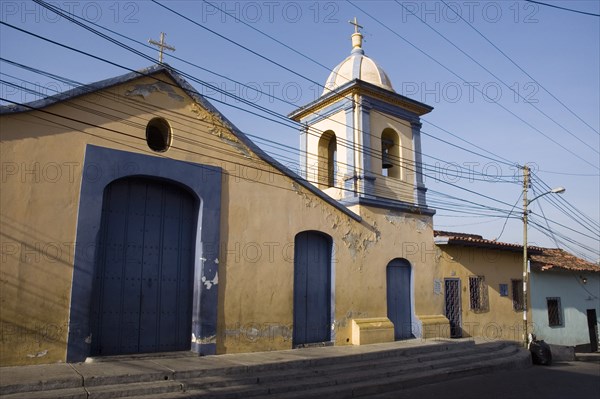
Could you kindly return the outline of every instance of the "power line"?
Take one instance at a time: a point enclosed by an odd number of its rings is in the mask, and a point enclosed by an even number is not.
[[[553,196],[544,198],[550,202],[567,215],[576,215],[577,214],[594,228],[597,230],[600,229],[600,223],[599,223],[591,217],[587,215],[569,202],[564,198],[560,196]],[[551,187],[534,173],[533,173],[536,179],[532,182],[535,184],[539,184],[537,182],[543,187],[542,190],[551,190]],[[561,202],[571,210],[566,210],[565,208],[560,206],[557,202]]]
[[[445,183],[447,183],[446,182],[438,178],[437,178],[426,174],[424,175],[435,180],[441,181]],[[19,64],[3,59],[0,58],[3,61],[22,66],[22,64]],[[16,85],[12,84],[9,82],[3,82],[3,83],[17,87]],[[27,67],[28,71],[29,70],[35,71],[35,68]],[[94,110],[89,111],[92,112],[96,114],[99,114],[99,112]],[[60,78],[60,77],[56,75],[51,75],[55,78]],[[407,169],[414,172],[414,169],[411,169],[407,167]],[[37,94],[40,94],[31,90],[29,91]],[[457,187],[461,187],[453,184],[452,183],[453,186]],[[104,113],[103,116],[107,116]],[[113,120],[118,120],[114,118],[113,118]],[[277,143],[273,142],[273,143],[278,144],[280,143]],[[5,75],[7,74],[3,73],[1,73]],[[139,127],[144,127],[140,125]],[[412,194],[412,189],[410,191]],[[129,115],[132,116],[134,115]],[[402,187],[397,187],[400,188]]]
[[[476,154],[484,158],[492,160],[497,162],[502,163],[508,166],[518,166],[518,164],[494,153],[468,141],[453,133],[439,126],[428,120],[422,118],[423,121],[450,135],[455,138],[464,142],[478,149],[496,157],[498,159],[491,158],[482,154],[478,153]]]
[[[495,241],[499,240],[503,233],[507,224],[508,220],[511,216],[514,209],[519,201],[522,197],[523,193],[521,191],[521,193],[515,202],[508,215],[507,215],[499,235],[495,238],[492,240]]]
[[[308,60],[320,66],[325,69],[329,72],[333,72],[332,69],[309,56],[299,51],[276,38],[249,24],[243,20],[228,12],[220,8],[214,3],[205,0],[201,0],[205,3],[208,4],[218,10],[222,13],[241,23],[246,26],[277,43]],[[335,74],[339,77],[341,75]]]
[[[75,49],[71,47],[40,36],[16,27],[14,27],[18,30],[60,46],[76,51],[85,55],[91,55],[84,51]],[[457,185],[435,177],[429,176],[428,177],[434,180],[462,189],[471,193],[477,195],[496,201],[501,202],[491,197],[482,194],[475,191],[464,188]],[[105,37],[107,35],[100,34],[101,37],[104,37],[108,40],[118,45],[121,45],[121,43],[111,38]],[[108,61],[110,64],[129,70],[133,72],[138,72],[131,69],[115,63]],[[93,32],[98,32],[93,29],[85,26],[76,21],[75,23]],[[150,57],[133,49],[131,50],[145,58]],[[107,61],[101,57],[93,56],[93,58],[105,61]],[[260,117],[265,117],[246,110],[244,110]],[[195,78],[184,73],[184,75],[188,76],[193,80],[197,80]],[[13,27],[13,26],[2,21],[0,23]],[[222,102],[226,105],[233,107],[233,105]],[[220,102],[219,100],[210,98],[213,100]],[[251,106],[255,106],[255,104],[250,103]],[[127,45],[125,48],[131,49]],[[70,19],[66,15],[65,18]],[[205,83],[201,81],[199,82],[205,84]],[[280,115],[274,114],[278,117]],[[288,121],[286,117],[285,121]],[[243,110],[242,108],[236,107]]]
[[[4,98],[0,98],[1,100],[40,112],[44,114],[64,119],[73,122],[107,131],[112,133],[126,136],[138,140],[143,140],[143,138],[114,129],[105,127],[79,119],[70,117],[45,110],[36,108],[10,100]],[[103,139],[109,140],[122,145],[124,143],[112,140],[104,136],[100,136],[75,128],[72,126],[59,123],[53,120],[44,118],[37,116],[39,118],[47,122],[55,124]],[[231,160],[226,160],[222,158],[216,158],[206,154],[201,154],[183,147],[179,147],[174,145],[174,149],[223,161],[243,166],[249,165],[237,163]],[[258,170],[275,174],[281,176],[290,177],[282,172],[272,170],[257,168],[254,164],[250,167]],[[492,208],[470,201],[466,201],[471,203],[476,204],[478,208],[489,209],[497,211],[502,211],[498,208]],[[289,191],[295,191],[295,190],[262,182],[260,183],[279,188],[284,188]],[[471,213],[481,215],[481,211],[463,211],[463,213]],[[200,141],[194,140],[189,142],[193,144],[200,145]],[[169,158],[165,155],[152,152],[153,155],[158,155],[162,157]],[[316,183],[309,180],[304,180],[309,183]],[[442,208],[453,211],[452,208]],[[241,177],[245,180],[254,180]],[[107,113],[101,116],[107,117]],[[203,148],[206,144],[202,142]],[[354,191],[349,189],[346,191]],[[202,167],[202,165],[197,166]]]
[[[80,26],[121,47],[133,52],[147,59],[153,59],[148,56],[107,36],[102,34],[95,30],[77,21],[74,21],[73,19],[66,15],[64,11],[46,3],[44,3],[39,0],[34,0],[41,5],[53,11],[68,20],[75,23]],[[246,101],[237,96],[232,96],[216,87],[212,86],[201,80],[197,79],[190,75],[178,70],[179,73],[187,77],[192,80],[209,87],[215,90],[220,91],[225,94],[238,99],[243,102],[254,107],[261,109],[261,111],[266,112],[279,118],[283,120],[285,123],[278,122],[273,120],[269,118],[264,118],[266,119],[283,125],[289,127],[288,123],[290,122],[288,118],[263,107],[258,106],[255,104],[250,104]],[[233,106],[225,102],[206,96],[213,100],[224,104],[250,113],[256,116],[256,114],[250,111],[246,110],[242,108]],[[484,155],[468,150],[464,149],[463,147],[457,146],[457,147],[470,152],[476,155],[482,156]],[[409,125],[406,121],[398,120],[399,121],[407,126]],[[454,145],[443,140],[439,140],[452,145]],[[349,127],[348,125],[341,123],[345,127]],[[371,134],[370,137],[379,138]],[[355,143],[349,143],[350,145],[355,146]],[[119,36],[128,38],[127,37],[119,34]],[[74,15],[69,13],[70,17]],[[451,132],[446,131],[447,133],[452,134]],[[368,149],[369,151],[373,151],[373,149]],[[414,151],[411,147],[410,151]],[[96,26],[100,25],[94,24]],[[453,135],[455,137],[459,136]],[[108,31],[115,32],[110,30]],[[149,48],[149,46],[145,46]]]
[[[450,173],[448,169],[443,171],[445,177],[450,178],[454,177],[459,178],[463,177],[460,170],[466,171],[469,181],[499,182],[514,183],[513,181],[505,181],[500,178],[507,176],[492,175],[488,175],[474,170],[470,168],[466,168],[454,163],[449,164],[457,167],[456,174]],[[83,84],[75,81],[42,71],[36,68],[28,67],[22,64],[2,58],[0,58],[1,61],[26,69],[32,72],[38,73],[74,85],[79,85],[84,86]],[[248,135],[264,142],[272,146],[284,147],[288,152],[293,151],[298,154],[302,153],[309,154],[305,151],[300,151],[292,147],[270,140],[246,133]],[[427,163],[422,163],[422,167],[425,172],[429,171],[439,173],[443,172],[437,165],[431,165]],[[422,153],[423,156],[434,159],[441,162],[445,162],[448,164],[449,161]],[[2,72],[1,74],[35,85],[33,83],[10,75]],[[399,160],[406,167],[408,167],[405,160]],[[438,140],[452,145],[454,144],[432,137]],[[401,148],[412,150],[412,149],[401,145]],[[473,153],[473,152],[458,146],[457,147]],[[432,177],[426,173],[423,174],[427,177]],[[484,178],[478,178],[474,175],[479,175]],[[41,95],[41,93],[37,93],[30,91],[31,93]],[[220,101],[209,97],[207,97],[214,101]],[[244,109],[240,109],[249,113],[250,111]],[[348,166],[345,163],[337,162],[343,165]],[[257,116],[265,118],[264,116],[255,114]],[[227,103],[222,103],[225,105],[231,105]],[[413,172],[416,170],[408,168]],[[346,145],[345,148],[351,148]]]
[[[507,59],[520,70],[531,79],[547,93],[566,109],[574,116],[591,129],[597,134],[600,134],[596,129],[589,124],[578,115],[570,108],[560,100],[544,86],[540,83],[534,78],[518,64],[495,44],[473,25],[470,22],[463,18],[461,14],[456,12],[452,7],[449,7],[445,0],[441,0],[443,4],[462,20],[485,40],[503,55]]]
[[[496,199],[493,198],[479,193],[472,190],[466,189],[455,184],[447,182],[443,180],[431,176],[427,176],[435,180],[440,181],[444,183],[448,184],[457,188],[465,190],[473,194],[475,194],[486,198],[494,201],[501,202]],[[466,201],[472,203],[474,202],[468,201]]]
[[[324,65],[313,58],[308,56],[301,52],[286,44],[274,37],[238,18],[234,15],[227,12],[217,6],[213,3],[203,0],[205,3],[209,4],[213,7],[218,10],[222,13],[230,17],[243,24],[264,36],[268,37],[272,40],[297,54],[305,58],[322,67],[328,71],[333,72],[330,68]],[[489,151],[482,148],[461,138],[434,124],[422,118],[420,119],[423,121],[429,123],[434,126],[459,139],[481,150],[489,153],[500,158],[503,158],[495,154],[489,152]],[[505,159],[503,159],[513,165],[515,163],[510,163],[511,162]],[[474,153],[477,155],[482,156],[482,154]],[[492,160],[497,161],[496,159],[488,158]],[[457,146],[459,148],[463,148],[461,147]]]
[[[283,122],[264,117],[246,109],[232,105],[220,100],[206,96],[212,100],[249,113],[280,124],[287,127],[295,128],[303,125],[293,121],[291,121],[285,116],[274,112],[269,109],[252,103],[238,96],[232,96],[227,92],[194,77],[182,71],[171,68],[186,77],[212,89],[235,98],[244,103],[283,120]],[[77,21],[72,18],[72,14],[67,15],[60,9],[54,6],[39,0],[33,0],[44,7],[51,10],[66,19],[103,38],[121,47],[147,59],[154,61],[151,57],[132,48]],[[72,48],[50,40],[47,40],[55,44],[72,50]],[[289,125],[290,122],[298,126],[293,126]],[[124,69],[132,71],[132,69],[124,67]],[[89,53],[78,51],[86,55]],[[41,38],[39,35],[33,35],[36,37]],[[354,142],[351,147],[355,147]],[[315,130],[312,126],[310,129]],[[373,151],[371,148],[367,150]],[[20,30],[26,33],[27,31]],[[12,27],[9,23],[8,25]]]
[[[207,2],[206,0],[202,0],[206,3],[214,7],[221,12],[231,17],[237,21],[242,23],[257,32],[271,39],[281,45],[302,56],[307,59],[324,68],[330,72],[334,72],[333,70],[326,66],[322,64],[313,58],[306,55],[300,52],[270,35],[238,18],[234,15],[230,14],[218,7],[213,3]],[[489,153],[500,158],[501,157],[486,150],[457,136],[438,126],[422,118],[421,120],[430,124],[463,141],[481,150]],[[484,155],[472,152],[477,155],[482,156]],[[497,159],[487,158],[492,160],[497,161]],[[456,147],[463,149],[462,147],[458,146]],[[505,159],[506,162],[511,162]]]
[[[600,151],[599,151],[578,137],[573,133],[531,102],[526,100],[519,91],[516,91],[499,77],[475,59],[436,29],[429,24],[411,10],[409,10],[402,4],[395,0],[396,4],[400,5],[404,9],[412,13],[414,16],[431,29],[439,36],[483,69],[509,89],[526,103],[528,104],[565,131],[581,143],[589,148],[600,155]]]
[[[596,17],[600,17],[600,14],[598,14],[577,10],[568,8],[554,5],[542,2],[531,0],[524,0],[524,1],[549,7],[558,9],[570,12],[582,14]]]
[[[351,0],[345,0],[349,3],[399,38],[449,72],[466,83],[468,83],[465,79],[436,59],[403,37],[383,22],[352,2]],[[598,166],[593,164],[573,151],[567,148],[559,142],[555,140],[528,122],[500,103],[495,101],[496,106],[497,105],[518,119],[526,125],[569,153],[575,157],[596,169],[600,170]],[[483,95],[486,95],[479,88],[472,86],[474,90],[476,90]]]
[[[536,204],[539,206],[542,215],[551,236],[556,246],[559,247],[559,245],[554,233],[552,231],[549,224],[549,221],[546,216],[542,206],[542,201],[541,201]],[[535,186],[532,185],[532,189],[533,193],[537,196]]]
[[[462,189],[486,198],[500,202],[493,198],[464,188],[455,184],[447,182],[441,179],[425,174],[425,176],[434,180],[442,182],[448,184],[457,188]],[[448,198],[452,198],[468,203],[472,204],[485,209],[490,209],[496,211],[503,211],[497,208],[490,208],[489,206],[483,205],[470,201],[464,200],[460,198],[451,196],[446,194],[442,194]],[[30,68],[26,68],[30,70],[35,70],[35,68],[28,67]],[[6,62],[10,62],[16,64],[16,63],[2,59],[2,60]],[[90,111],[96,114],[98,114],[98,111]],[[51,75],[56,78],[60,77],[56,75]],[[9,82],[3,82],[6,84],[12,84]],[[407,168],[410,170],[414,172],[414,169]],[[448,205],[447,201],[442,204]],[[107,116],[104,113],[103,116]],[[432,193],[436,193],[433,190]],[[20,63],[16,65],[21,65]]]
[[[261,117],[263,117],[262,115]]]
[[[537,171],[541,173],[555,174],[560,175],[570,176],[585,177],[600,177],[600,174],[587,174],[577,173],[561,172],[544,170],[538,169]]]
[[[432,179],[472,193],[490,200],[498,202],[504,204],[503,202],[498,200],[494,198],[462,187],[453,183],[447,182],[434,176],[426,175],[427,177]],[[493,208],[486,205],[480,204],[472,201],[466,200],[446,194],[440,193],[432,190],[433,193],[438,193],[443,195],[448,198],[452,198],[472,205],[482,209],[488,209],[494,211],[498,211],[503,212],[503,210],[499,208]],[[87,109],[87,111],[91,112],[97,115],[105,117],[113,117],[105,113],[100,113],[99,111]],[[2,83],[15,86],[15,85],[5,81],[0,81]],[[87,123],[82,121],[78,121],[82,123]],[[26,104],[22,106],[28,107]],[[140,124],[139,127],[144,128]],[[447,201],[444,204],[448,205]],[[71,118],[65,117],[68,119],[73,119]],[[314,180],[312,183],[316,183]],[[11,101],[16,104],[18,103]],[[118,119],[112,118],[114,120]]]
[[[556,235],[559,236],[559,240],[562,244],[564,246],[568,248],[573,252],[576,253],[583,258],[588,258],[585,254],[579,251],[573,249],[572,245],[576,246],[596,256],[600,253],[598,250],[583,244],[563,234],[555,232]],[[530,225],[535,229],[548,237],[552,240],[552,237],[546,227],[536,222],[532,221]]]
[[[189,22],[203,29],[208,31],[224,40],[253,54],[258,57],[283,69],[299,77],[319,86],[320,87],[324,87],[323,85],[277,62],[233,40],[205,26],[182,14],[172,9],[161,3],[156,0],[149,0],[176,15]],[[33,0],[36,1],[41,1],[39,0]]]

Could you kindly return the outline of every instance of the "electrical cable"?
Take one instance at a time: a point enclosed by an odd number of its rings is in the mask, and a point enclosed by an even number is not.
[[[524,103],[528,104],[535,109],[570,135],[581,143],[600,155],[600,151],[597,149],[591,146],[573,133],[534,104],[523,97],[520,92],[516,91],[502,79],[478,61],[436,29],[425,21],[411,10],[409,10],[402,4],[398,0],[394,0],[399,6],[408,11],[423,23],[431,29],[439,36],[468,58],[487,72],[506,87],[523,100]]]
[[[439,61],[403,37],[379,19],[369,13],[349,0],[345,0],[349,3],[399,38],[430,59],[450,73],[463,81],[463,82],[468,83],[466,80]],[[494,102],[497,105],[532,129],[540,134],[550,141],[580,160],[596,169],[600,170],[600,167],[590,162],[552,138],[507,108],[499,102]],[[485,95],[481,90],[474,86],[472,86],[474,90],[476,90],[485,96]]]
[[[600,17],[600,14],[598,14],[577,10],[563,7],[550,4],[538,1],[530,0],[524,0],[524,1],[549,7],[558,9],[570,12],[597,17]]]
[[[492,46],[497,50],[507,59],[520,70],[531,79],[547,93],[566,109],[574,116],[591,129],[597,134],[600,135],[599,131],[597,130],[589,124],[578,115],[570,108],[560,100],[544,86],[540,83],[534,78],[502,50],[490,40],[480,31],[468,21],[459,13],[447,4],[445,0],[440,1],[464,22],[476,32],[485,40]]]

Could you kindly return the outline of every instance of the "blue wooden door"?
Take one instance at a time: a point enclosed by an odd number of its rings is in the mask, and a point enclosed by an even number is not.
[[[127,178],[112,183],[105,189],[95,269],[92,314],[92,355],[109,355],[183,350],[189,349],[191,344],[191,323],[193,284],[193,267],[196,215],[195,200],[188,192],[177,186],[163,181],[139,178]]]
[[[294,263],[293,340],[293,346],[330,341],[331,309],[331,254],[332,242],[330,236],[317,232],[309,231],[297,234],[295,241]]]
[[[411,293],[410,289],[411,267],[409,262],[403,259],[394,259],[387,265],[387,299],[388,317],[394,325],[394,334],[396,340],[406,339],[412,337],[411,314]]]

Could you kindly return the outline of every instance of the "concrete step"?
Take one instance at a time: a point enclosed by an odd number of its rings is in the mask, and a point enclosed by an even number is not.
[[[471,345],[466,347],[468,349],[454,349],[441,352],[432,352],[417,354],[413,353],[409,356],[403,356],[385,357],[381,359],[369,360],[358,359],[354,361],[347,359],[337,359],[338,361],[326,364],[313,365],[309,367],[267,370],[258,371],[250,368],[245,374],[218,376],[209,376],[192,379],[183,379],[186,386],[186,390],[215,388],[236,385],[246,385],[271,384],[279,382],[293,380],[298,381],[307,377],[313,381],[317,378],[325,376],[330,380],[332,376],[368,371],[381,372],[390,368],[405,367],[412,364],[412,368],[421,367],[430,367],[431,362],[439,362],[445,359],[456,359],[457,353],[462,357],[470,355],[484,356],[486,351],[496,351],[506,347],[505,343],[498,343],[487,347]]]
[[[579,361],[592,362],[600,363],[600,352],[594,352],[590,353],[576,353],[575,356],[575,360]],[[553,355],[553,360],[554,358],[554,353]]]
[[[285,372],[278,374],[253,373],[246,378],[214,380],[199,379],[184,381],[191,397],[222,398],[248,397],[270,395],[281,395],[298,391],[301,398],[307,388],[318,389],[334,386],[343,386],[354,383],[358,380],[376,381],[382,378],[405,376],[408,380],[414,373],[427,372],[446,367],[456,367],[471,363],[505,358],[513,355],[519,350],[515,345],[495,344],[493,345],[482,345],[472,351],[453,351],[446,356],[440,358],[435,356],[410,358],[398,358],[384,364],[369,362],[359,362],[355,364],[343,365],[334,365],[321,369],[312,369],[308,372],[295,371],[291,373]]]
[[[1,399],[45,399],[88,399],[88,393],[82,386],[77,388],[63,388],[47,390],[33,391],[14,393],[10,394],[0,395]]]
[[[375,395],[393,392],[428,384],[502,370],[525,368],[531,365],[531,356],[522,349],[508,357],[500,358],[495,357],[490,360],[467,363],[457,364],[451,366],[401,374],[387,373],[379,378],[366,378],[366,377],[345,383],[338,381],[334,384],[324,387],[311,387],[305,390],[256,396],[255,399],[264,399],[268,398],[289,399],[321,398],[325,397],[329,399],[364,397],[371,397]],[[197,397],[208,398],[212,396],[193,396],[188,397]]]
[[[244,387],[229,386],[208,390],[190,390],[182,392],[152,395],[154,399],[229,398],[241,398],[252,397],[256,399],[298,399],[327,397],[329,399],[363,397],[375,397],[379,394],[383,395],[400,390],[431,383],[508,369],[518,369],[531,366],[531,358],[529,353],[516,345],[503,346],[499,351],[491,350],[499,346],[486,346],[481,348],[481,353],[488,353],[484,360],[477,354],[472,354],[468,356],[455,356],[454,360],[449,360],[442,365],[431,359],[427,362],[413,362],[414,370],[407,367],[403,370],[385,370],[385,373],[358,373],[341,378],[334,375],[328,376],[322,375],[320,380],[307,378],[300,380],[291,378],[284,382],[280,382],[281,387],[294,386],[292,390],[284,388],[282,392],[272,385],[268,386]],[[143,399],[149,396],[133,396],[128,399]],[[329,384],[322,383],[330,377]]]
[[[89,393],[89,399],[103,399],[120,398],[144,395],[153,396],[159,394],[178,392],[183,392],[184,385],[179,381],[166,381],[152,382],[125,384],[112,385],[91,387],[87,389]]]
[[[184,385],[180,382],[174,381],[160,381],[158,382],[153,382],[131,383],[112,385],[73,388],[28,392],[24,392],[12,394],[2,395],[2,399],[28,399],[32,398],[39,399],[102,399],[121,398],[144,395],[147,397],[161,394],[177,392],[183,392]]]
[[[0,368],[0,396],[8,394],[23,392],[56,390],[82,387],[83,383],[82,377],[68,364],[54,364],[52,365],[42,365],[19,367],[4,367]]]
[[[200,386],[185,380],[186,390],[191,397],[214,398],[259,397],[303,397],[312,390],[330,392],[346,391],[346,385],[351,387],[358,381],[366,381],[366,385],[384,385],[387,380],[399,379],[404,382],[409,381],[416,375],[423,373],[427,375],[435,374],[437,370],[460,370],[465,365],[475,363],[481,365],[485,362],[496,360],[505,359],[516,354],[519,350],[515,346],[495,345],[480,348],[467,354],[457,352],[443,358],[411,359],[398,358],[396,362],[381,366],[374,364],[363,365],[359,368],[346,367],[332,368],[316,373],[301,375],[282,375],[278,380],[268,383],[262,375],[255,375],[254,382],[243,386],[240,380],[231,380],[227,385],[198,388]]]
[[[265,361],[260,356],[272,357],[270,352],[236,354],[230,355],[217,355],[223,359],[229,356],[237,358],[234,363],[224,367],[200,368],[174,371],[174,378],[178,380],[211,376],[234,375],[273,370],[279,373],[288,369],[293,369],[352,363],[359,361],[369,362],[402,357],[407,357],[424,355],[430,353],[437,357],[446,352],[471,349],[475,347],[475,343],[471,340],[454,341],[450,340],[441,340],[433,344],[394,348],[390,349],[388,345],[377,344],[369,345],[369,349],[362,347],[341,347],[309,348],[285,351],[285,356],[280,359]],[[342,349],[340,352],[326,353],[333,348]],[[353,350],[353,352],[344,351],[344,349]],[[212,357],[208,356],[203,358],[207,360]],[[162,363],[169,368],[169,363]]]
[[[130,358],[74,365],[51,365],[39,369],[43,378],[39,381],[25,373],[14,370],[1,369],[3,380],[0,387],[3,399],[42,399],[73,398],[99,399],[122,398],[138,399],[144,397],[166,399],[199,397],[206,398],[236,398],[243,397],[298,398],[322,396],[347,397],[368,392],[385,392],[398,386],[408,386],[414,381],[441,376],[460,375],[504,367],[508,364],[525,365],[524,358],[531,364],[530,355],[515,344],[500,341],[475,345],[473,341],[448,341],[433,342],[394,343],[349,347],[312,348],[295,350],[200,357],[185,356]],[[16,378],[14,382],[6,383],[5,376]],[[29,379],[28,384],[19,384],[19,377],[21,381]]]
[[[250,371],[273,370],[279,372],[290,368],[324,366],[341,362],[371,361],[402,356],[412,356],[429,353],[442,353],[446,351],[473,348],[475,343],[471,340],[450,340],[430,341],[410,340],[404,342],[399,346],[392,343],[353,347],[340,347],[310,348],[276,352],[246,353],[200,357],[183,351],[178,358],[175,353],[147,355],[130,355],[99,358],[90,363],[64,364],[0,368],[0,396],[22,392],[45,391],[72,388],[170,380],[190,379],[195,377],[246,374]]]

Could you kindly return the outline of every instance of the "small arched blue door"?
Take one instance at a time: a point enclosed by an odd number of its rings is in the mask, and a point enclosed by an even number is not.
[[[191,194],[177,185],[164,181],[138,177],[119,179],[107,186],[104,192],[101,222],[95,264],[91,319],[92,335],[91,355],[111,355],[185,350],[190,349],[195,237],[197,214],[196,200]]]
[[[296,234],[294,250],[294,262],[293,341],[294,347],[311,343],[330,342],[331,332],[331,261],[332,239],[327,235],[313,230]]]
[[[411,265],[406,259],[393,259],[387,266],[386,274],[387,288],[387,315],[394,325],[394,334],[396,340],[412,338],[411,311],[411,285],[410,281],[411,277]]]

